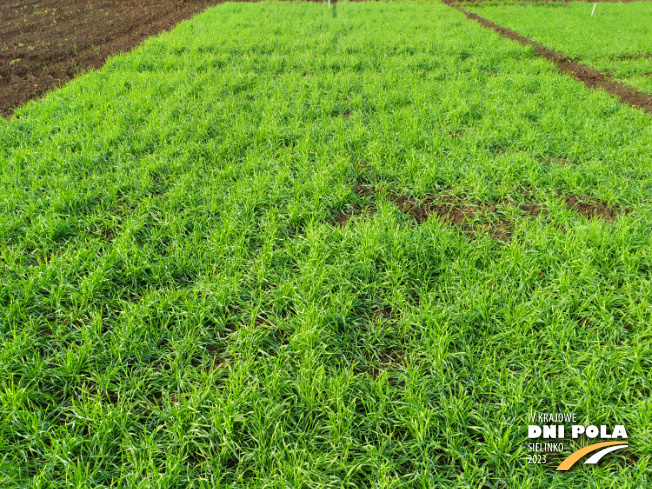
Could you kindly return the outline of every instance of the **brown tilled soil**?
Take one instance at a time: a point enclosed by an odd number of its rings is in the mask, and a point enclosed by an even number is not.
[[[346,227],[351,218],[356,215],[360,215],[363,209],[357,205],[349,209],[340,211],[332,223],[335,226],[342,228]]]
[[[411,216],[419,225],[432,216],[448,224],[473,233],[480,231],[487,233],[493,238],[503,241],[509,241],[513,228],[513,223],[502,214],[495,204],[476,201],[466,200],[456,196],[443,195],[419,201],[405,196],[389,196],[402,212]],[[614,221],[619,215],[628,213],[628,209],[622,209],[588,197],[571,196],[564,196],[564,201],[568,207],[578,214],[588,219],[597,219],[609,222]],[[545,212],[544,208],[530,195],[523,194],[527,201],[521,204],[517,204],[511,201],[503,201],[497,204],[505,208],[516,207],[528,217],[535,217]]]
[[[531,46],[536,54],[543,57],[556,64],[560,70],[571,75],[576,79],[582,82],[589,88],[600,88],[617,97],[624,103],[633,107],[640,108],[646,112],[652,114],[652,96],[638,91],[612,79],[608,74],[600,72],[573,60],[558,52],[554,51],[534,42],[512,30],[500,26],[474,13],[469,12],[454,4],[452,0],[443,0],[446,4],[464,13],[468,18],[476,21],[485,27],[493,30],[508,39],[516,41],[525,46]]]
[[[401,212],[411,217],[419,225],[433,217],[450,226],[456,227],[471,236],[485,234],[493,239],[505,242],[510,241],[515,225],[507,216],[516,210],[522,214],[522,218],[531,219],[541,215],[547,215],[547,211],[530,187],[520,190],[521,203],[506,199],[493,202],[483,202],[444,192],[438,193],[419,200],[407,195],[397,195],[374,184],[369,177],[370,169],[364,164],[357,167],[359,174],[352,188],[359,200],[353,205],[340,211],[331,222],[333,226],[343,228],[347,226],[352,217],[364,215],[370,216],[376,212],[376,198],[381,195],[393,202]],[[558,195],[571,210],[587,219],[596,219],[612,223],[620,215],[629,213],[630,209],[626,209],[600,201],[591,197],[574,195],[558,191]],[[571,163],[566,157],[553,157],[551,158],[539,158],[542,164],[556,164],[564,166]]]
[[[565,197],[565,203],[577,213],[589,219],[596,218],[607,221],[614,221],[622,211],[620,209],[609,206],[606,204],[601,202],[597,202],[587,198],[579,198],[575,196]]]
[[[159,33],[221,1],[218,0],[1,0],[0,5],[0,115],[7,116],[17,107],[29,100],[40,96],[50,89],[65,83],[79,73],[91,69],[101,67],[109,55],[132,49],[148,37]]]
[[[442,195],[435,198],[429,198],[420,202],[410,197],[402,196],[390,196],[390,198],[402,212],[409,215],[420,224],[424,222],[431,216],[435,216],[446,224],[460,228],[466,232],[473,233],[484,232],[493,238],[504,242],[509,241],[513,228],[513,223],[499,212],[493,204],[467,200],[452,195]],[[489,222],[473,222],[481,215],[490,215],[494,218]],[[539,209],[535,205],[520,207],[525,211],[531,208]]]
[[[341,228],[345,227],[353,216],[357,216],[365,213],[372,216],[375,212],[375,207],[373,203],[368,203],[364,206],[356,204],[339,212],[332,224]],[[353,189],[356,194],[361,198],[365,200],[372,199],[376,188],[371,186],[362,178]]]

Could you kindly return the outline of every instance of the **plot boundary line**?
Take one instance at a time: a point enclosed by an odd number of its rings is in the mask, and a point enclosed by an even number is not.
[[[591,67],[573,60],[562,53],[549,49],[510,29],[502,27],[487,19],[465,9],[456,4],[451,0],[443,0],[444,4],[463,13],[466,17],[477,22],[485,28],[493,30],[504,38],[517,42],[524,46],[531,46],[536,55],[543,57],[555,64],[561,72],[569,74],[575,79],[583,83],[589,89],[601,89],[620,100],[624,104],[641,109],[652,116],[652,96],[625,85],[613,79],[609,74],[598,71]]]

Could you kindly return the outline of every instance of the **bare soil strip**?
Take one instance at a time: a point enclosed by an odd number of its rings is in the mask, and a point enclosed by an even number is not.
[[[536,54],[544,57],[555,64],[562,71],[569,74],[579,81],[583,82],[588,88],[601,88],[610,94],[619,98],[621,102],[633,107],[642,109],[652,115],[652,96],[638,91],[612,79],[608,74],[602,73],[590,67],[572,60],[563,54],[549,49],[511,30],[500,26],[474,13],[465,10],[450,0],[443,0],[447,5],[465,14],[468,18],[476,21],[485,27],[493,30],[508,39],[516,41],[525,46],[531,46]]]
[[[514,227],[513,223],[499,212],[495,205],[466,200],[450,195],[443,195],[436,198],[428,198],[420,202],[410,197],[404,196],[390,196],[391,200],[396,204],[400,211],[412,217],[419,224],[424,223],[430,216],[435,216],[441,221],[451,226],[459,228],[466,233],[472,235],[479,233],[486,233],[493,239],[505,242],[509,241]],[[478,220],[481,216],[485,217],[482,223]],[[494,218],[486,220],[487,216]]]
[[[481,202],[446,193],[435,195],[418,200],[408,195],[397,195],[384,193],[382,189],[372,186],[354,186],[354,192],[366,202],[356,204],[339,212],[332,222],[333,226],[344,228],[354,216],[371,216],[376,213],[375,200],[377,193],[382,194],[396,205],[401,212],[411,217],[419,226],[433,216],[445,224],[460,229],[471,237],[484,233],[493,239],[504,242],[510,241],[515,225],[506,215],[513,215],[513,210],[518,209],[523,219],[534,218],[542,214],[547,216],[547,211],[531,192],[522,192],[525,202],[519,203],[509,200],[490,202]],[[587,196],[579,196],[561,193],[559,195],[567,206],[577,214],[589,220],[595,219],[607,222],[614,222],[620,215],[628,214],[630,210],[602,202]]]
[[[181,21],[189,18],[222,0],[42,0],[37,2],[28,0],[3,0],[0,4],[0,115],[9,117],[17,107],[31,99],[36,98],[53,88],[64,84],[80,73],[101,67],[109,56],[132,49],[148,37],[169,29]]]
[[[393,202],[400,211],[413,219],[417,225],[421,225],[433,216],[443,223],[461,230],[471,237],[484,233],[495,240],[506,242],[510,241],[515,225],[507,216],[514,216],[514,209],[520,214],[520,218],[532,219],[549,213],[530,188],[521,190],[520,194],[522,198],[520,203],[507,199],[490,202],[483,202],[442,191],[419,200],[409,195],[398,195],[377,186],[368,175],[369,169],[364,163],[357,166],[358,175],[352,188],[357,197],[357,202],[339,211],[331,222],[333,226],[341,228],[347,227],[352,218],[360,216],[372,217],[376,212],[376,198],[381,195]],[[630,210],[617,205],[609,204],[588,196],[573,195],[558,190],[557,194],[572,211],[589,220],[595,219],[607,222],[614,222],[619,216],[628,214]],[[566,158],[540,159],[542,165],[553,164],[565,165],[570,164]]]
[[[608,205],[602,202],[592,200],[585,197],[568,196],[564,199],[567,206],[571,208],[577,213],[588,219],[597,218],[609,222],[613,221],[621,214],[625,214],[630,213],[628,209],[622,209]]]
[[[405,196],[388,196],[402,212],[412,217],[419,225],[433,216],[451,226],[459,228],[471,235],[481,234],[487,234],[493,239],[505,242],[510,240],[515,224],[502,213],[511,208],[516,208],[523,213],[523,218],[534,218],[542,214],[547,214],[546,210],[530,195],[524,194],[527,202],[519,204],[508,200],[499,202],[487,203],[465,199],[451,195],[442,195],[418,201],[411,197]],[[576,213],[589,220],[596,219],[612,223],[619,215],[628,213],[628,210],[624,210],[590,198],[568,195],[563,197],[566,205]]]

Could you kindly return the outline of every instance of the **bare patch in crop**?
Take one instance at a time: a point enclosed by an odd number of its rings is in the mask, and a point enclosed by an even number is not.
[[[221,366],[227,361],[226,352],[226,348],[221,346],[213,345],[207,345],[206,348],[212,355],[212,359],[209,362],[209,372],[217,369]]]
[[[367,215],[369,216],[375,214],[375,208],[373,204],[366,205],[364,207],[356,204],[346,209],[339,211],[337,216],[332,222],[333,226],[342,228],[346,227],[352,218],[356,216]]]
[[[532,216],[537,216],[541,214],[543,212],[540,206],[536,203],[532,202],[517,205],[519,209],[524,212]]]
[[[466,200],[449,194],[425,199],[420,201],[408,196],[390,196],[390,198],[402,212],[411,216],[420,225],[432,216],[449,225],[457,227],[470,234],[477,234],[482,233],[487,234],[493,238],[504,242],[509,241],[514,227],[512,222],[499,212],[494,204],[470,200]]]
[[[501,209],[515,208],[526,214],[529,219],[546,213],[545,209],[529,192],[523,192],[524,202],[518,203],[509,200],[493,203],[467,199],[450,195],[442,195],[419,200],[409,196],[388,196],[396,204],[400,211],[410,216],[420,225],[433,216],[442,222],[458,228],[472,235],[487,234],[493,239],[505,242],[510,240],[515,226],[512,221],[506,217]],[[627,211],[615,206],[584,197],[566,196],[564,202],[577,213],[588,219],[594,218],[610,222],[614,221],[619,215]]]
[[[380,363],[384,365],[393,365],[395,366],[404,364],[405,354],[403,349],[397,347],[380,350],[377,354],[377,358]]]
[[[376,189],[374,186],[367,185],[363,183],[356,185],[353,190],[358,196],[363,197],[372,197]]]
[[[572,165],[573,163],[569,158],[565,157],[539,157],[538,160],[542,163],[547,165],[564,166]]]
[[[483,223],[478,226],[485,233],[489,235],[492,239],[497,240],[504,242],[508,242],[511,238],[513,231],[513,223],[507,219],[503,219],[496,223]]]
[[[580,197],[572,196],[565,198],[565,203],[577,213],[588,219],[596,218],[610,222],[614,220],[624,211],[618,207],[610,206],[602,202]]]
[[[356,211],[340,211],[334,221],[332,222],[333,226],[344,228],[348,223],[351,217],[354,213]]]
[[[405,365],[405,350],[399,347],[389,347],[375,351],[367,356],[367,364],[358,367],[353,370],[357,374],[368,375],[376,381],[382,373],[387,372],[390,374],[388,381],[390,385],[402,387],[402,383],[397,379],[396,375],[392,375],[395,369]]]
[[[375,193],[378,189],[367,180],[365,175],[368,170],[367,166],[362,165],[357,169],[365,173],[359,176],[353,189],[354,193],[366,204],[357,203],[345,209],[339,211],[332,223],[333,226],[337,227],[344,228],[354,216],[365,215],[373,215],[375,212],[375,205],[369,200],[373,199]]]
[[[515,226],[508,216],[517,210],[526,218],[535,218],[546,213],[545,207],[537,200],[535,192],[530,188],[522,189],[518,203],[508,199],[491,202],[483,202],[445,193],[418,199],[408,195],[397,195],[385,192],[380,188],[370,183],[366,178],[368,171],[367,167],[360,167],[361,171],[353,190],[365,204],[357,203],[350,208],[340,211],[332,224],[341,228],[345,227],[353,216],[375,211],[374,198],[379,193],[383,193],[403,213],[411,217],[419,225],[434,217],[445,224],[455,227],[472,236],[487,235],[496,241],[509,242]],[[619,208],[592,199],[562,194],[565,203],[577,213],[587,218],[595,218],[611,222],[622,212]],[[546,164],[567,165],[572,163],[567,157],[553,157],[547,158],[539,157],[540,161]]]

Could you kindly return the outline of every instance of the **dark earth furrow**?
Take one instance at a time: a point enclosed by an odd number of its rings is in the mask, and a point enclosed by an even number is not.
[[[652,115],[652,96],[638,91],[612,79],[608,74],[600,72],[588,66],[573,60],[562,53],[551,50],[525,37],[510,29],[502,27],[474,13],[468,11],[448,0],[443,2],[465,14],[467,18],[474,20],[483,26],[496,32],[505,38],[515,41],[525,46],[531,46],[536,54],[543,57],[552,62],[563,72],[567,73],[583,83],[589,88],[596,89],[602,89],[616,97],[623,103],[635,108],[639,108]]]

